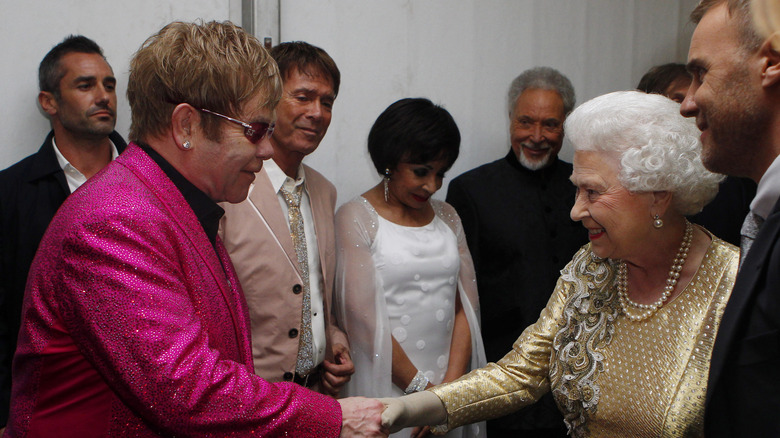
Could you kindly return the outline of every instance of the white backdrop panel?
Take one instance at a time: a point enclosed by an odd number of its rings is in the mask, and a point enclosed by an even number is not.
[[[96,41],[102,48],[117,77],[118,113],[117,131],[126,137],[130,124],[129,106],[125,97],[130,57],[147,38],[166,24],[174,20],[191,21],[199,18],[206,21],[231,19],[240,24],[240,0],[0,0],[0,57],[3,61],[0,71],[0,94],[2,101],[0,108],[0,170],[7,167],[24,157],[38,150],[49,129],[49,122],[38,108],[37,99],[38,90],[37,73],[40,61],[51,48],[70,34],[82,34]]]
[[[645,70],[654,64],[685,60],[691,29],[686,16],[697,0],[280,0],[281,41],[304,40],[324,48],[333,56],[343,73],[341,89],[330,130],[320,148],[306,161],[323,172],[339,187],[339,204],[362,192],[378,181],[364,147],[370,126],[383,109],[400,97],[425,96],[446,107],[457,121],[463,137],[461,155],[445,181],[469,169],[504,155],[508,149],[505,91],[510,81],[523,70],[538,65],[549,65],[569,75],[577,91],[578,103],[605,92],[634,87]],[[36,151],[49,127],[37,107],[37,67],[45,52],[70,33],[83,33],[102,45],[119,81],[118,131],[126,136],[131,119],[125,95],[129,57],[149,35],[171,20],[240,20],[241,0],[35,0],[29,1],[0,0],[0,37],[5,42],[0,50],[4,64],[0,72],[0,143],[0,169]],[[569,160],[572,152],[565,146],[561,155]]]
[[[283,0],[280,9],[281,41],[303,40],[324,48],[336,61],[342,73],[342,83],[330,130],[319,149],[305,160],[332,180],[339,190],[339,203],[343,203],[374,185],[379,179],[370,163],[366,149],[366,138],[372,124],[381,111],[398,98],[424,96],[442,105],[452,113],[462,133],[461,153],[437,197],[443,198],[450,178],[476,166],[503,156],[508,150],[508,123],[505,94],[510,81],[523,70],[539,65],[548,65],[560,70],[571,79],[577,92],[578,103],[610,91],[633,88],[646,70],[656,64],[685,60],[686,53],[678,49],[686,45],[690,32],[683,28],[693,0],[390,0],[376,1],[354,0]],[[571,152],[566,145],[560,155],[570,161]]]

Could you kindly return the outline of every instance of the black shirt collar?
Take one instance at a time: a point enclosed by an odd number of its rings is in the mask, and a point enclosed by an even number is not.
[[[192,209],[210,241],[215,247],[220,218],[224,215],[224,210],[215,202],[188,180],[169,163],[156,151],[147,145],[143,144],[139,144],[142,150],[147,153],[150,157],[163,171],[174,184],[183,196]]]

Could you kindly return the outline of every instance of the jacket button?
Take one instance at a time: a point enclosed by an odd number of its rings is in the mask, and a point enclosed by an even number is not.
[[[292,381],[293,379],[293,373],[291,372],[285,372],[283,375],[283,380],[286,381]]]
[[[297,329],[294,328],[289,330],[288,334],[290,338],[294,338],[298,336],[298,332],[299,333]]]
[[[295,284],[292,289],[292,291],[296,294],[300,294],[302,291],[302,286],[299,284]]]

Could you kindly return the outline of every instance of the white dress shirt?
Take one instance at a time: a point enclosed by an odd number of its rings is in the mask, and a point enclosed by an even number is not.
[[[777,156],[762,177],[758,184],[755,196],[750,205],[750,210],[765,220],[769,215],[780,197],[780,156]]]
[[[63,169],[70,192],[72,193],[82,185],[87,179],[84,175],[69,162],[62,154],[56,144],[55,138],[52,138],[52,143],[57,160],[61,168]],[[111,146],[112,156],[112,161],[119,155],[115,145],[109,140]]]

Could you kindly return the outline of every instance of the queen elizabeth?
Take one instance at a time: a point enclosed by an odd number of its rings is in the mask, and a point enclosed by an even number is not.
[[[721,176],[708,172],[701,163],[699,133],[692,120],[681,117],[678,104],[664,97],[629,91],[612,93],[592,99],[575,110],[565,122],[565,132],[575,151],[571,180],[577,188],[576,201],[570,216],[588,229],[590,242],[577,252],[562,272],[548,303],[536,323],[526,329],[505,357],[447,384],[400,398],[383,400],[387,406],[382,418],[392,430],[413,425],[435,425],[442,430],[507,414],[535,402],[542,395],[551,390],[572,436],[701,436],[707,376],[714,338],[738,270],[738,249],[684,218],[697,212],[715,196]]]

